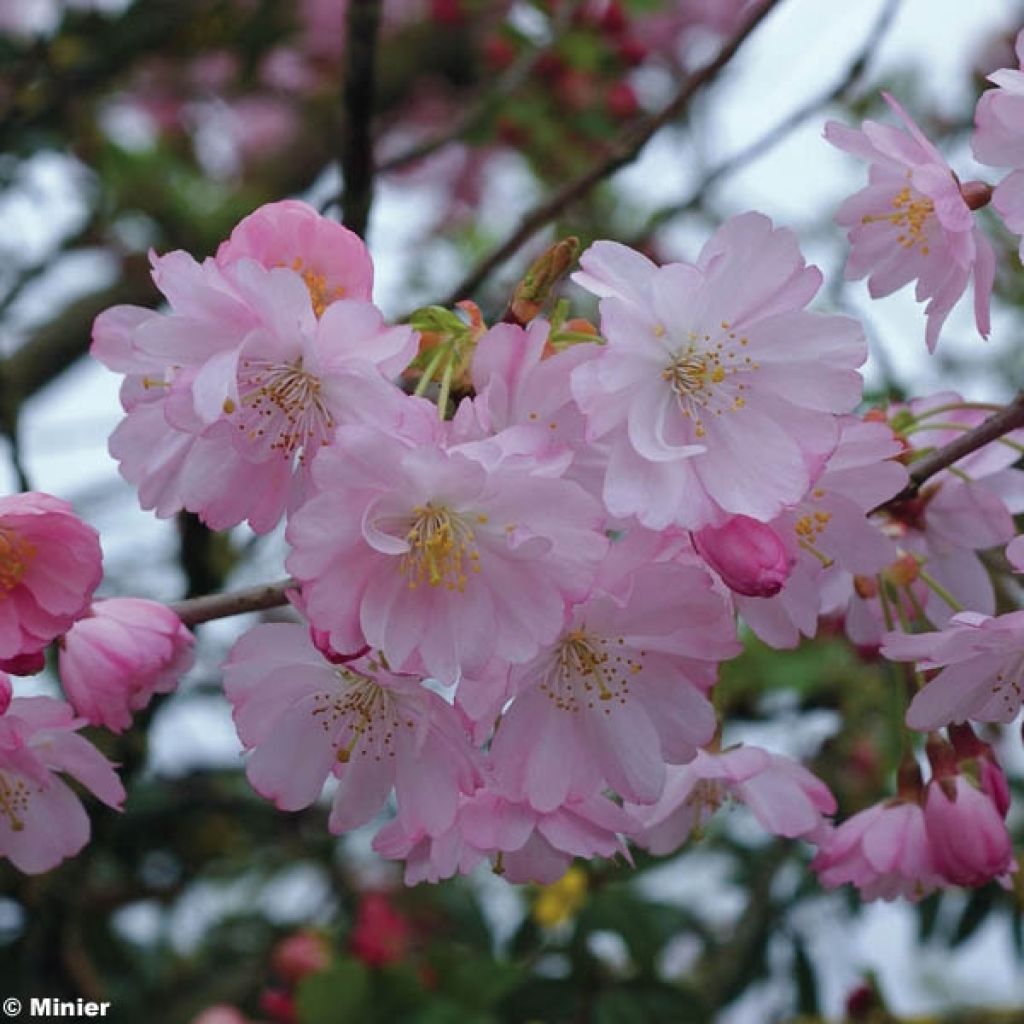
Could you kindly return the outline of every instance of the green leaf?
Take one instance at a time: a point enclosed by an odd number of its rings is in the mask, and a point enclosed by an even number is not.
[[[297,1005],[300,1024],[355,1024],[365,1022],[371,1008],[369,975],[367,970],[359,961],[344,959],[336,962],[324,971],[307,977],[297,988]]]
[[[794,977],[797,991],[798,1009],[801,1014],[816,1016],[820,1013],[820,1005],[817,980],[813,964],[802,940],[798,938],[793,942],[794,958]]]

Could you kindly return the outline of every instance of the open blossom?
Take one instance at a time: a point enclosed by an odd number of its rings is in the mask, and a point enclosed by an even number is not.
[[[924,812],[918,802],[895,800],[872,806],[852,816],[820,841],[818,853],[811,865],[823,886],[833,888],[848,883],[855,884],[864,900],[884,899],[889,901],[902,897],[915,902],[946,883],[938,869],[925,826]]]
[[[1005,808],[1001,811],[989,794],[974,786],[964,775],[958,774],[950,778],[936,779],[929,784],[925,800],[924,821],[936,868],[950,883],[963,886],[980,886],[995,878],[1007,883],[1009,874],[1017,869],[1010,838],[1004,820]]]
[[[303,603],[314,626],[329,631],[331,645],[342,654],[366,645],[381,650],[394,670],[424,671],[447,684],[484,666],[495,656],[510,662],[524,662],[560,633],[568,601],[579,601],[587,593],[607,544],[600,505],[573,482],[531,473],[515,461],[485,465],[472,456],[472,446],[443,448],[436,437],[401,438],[367,427],[340,427],[335,444],[321,454],[313,468],[315,495],[291,516],[287,536],[293,548],[285,564],[302,585]]]
[[[374,849],[384,857],[406,860],[405,881],[411,885],[423,881],[437,882],[458,873],[467,874],[487,857],[494,861],[494,870],[513,883],[533,882],[547,885],[561,877],[575,858],[629,856],[622,836],[636,829],[636,821],[618,805],[591,790],[570,796],[560,805],[544,812],[506,796],[499,787],[488,786],[461,798],[458,814],[451,828],[436,837],[419,830],[410,830],[400,818],[382,827],[374,841]]]
[[[704,694],[714,680],[718,662],[740,653],[730,607],[714,589],[710,575],[700,567],[664,563],[639,566],[631,576],[627,596],[621,601],[598,590],[574,608],[571,620],[552,645],[545,647],[535,658],[510,670],[510,683],[516,699],[504,713],[492,745],[493,759],[508,792],[544,812],[563,804],[570,792],[577,792],[600,779],[626,799],[648,804],[660,797],[665,781],[666,765],[689,762],[713,736],[716,724],[714,711]]]
[[[166,517],[183,508],[196,513],[213,529],[223,529],[247,520],[256,532],[268,532],[303,492],[313,458],[330,440],[338,423],[370,421],[389,429],[418,404],[390,383],[415,355],[416,335],[409,327],[388,327],[376,307],[361,299],[338,299],[321,309],[311,286],[296,269],[265,267],[250,258],[197,264],[180,251],[154,260],[154,279],[172,306],[169,314],[118,305],[96,318],[92,352],[106,367],[127,375],[121,397],[127,416],[111,436],[110,449],[126,479],[138,486],[141,505]]]
[[[669,767],[667,782],[660,798],[653,806],[625,805],[643,827],[634,840],[641,846],[658,855],[668,854],[679,848],[695,829],[699,829],[729,797],[746,805],[765,829],[777,835],[816,840],[826,827],[825,815],[835,813],[835,801],[827,786],[805,767],[788,758],[753,746],[740,746],[718,753],[701,750],[689,764]]]
[[[869,185],[842,203],[835,221],[848,229],[851,251],[845,272],[848,279],[868,278],[868,289],[873,298],[889,295],[916,279],[916,301],[926,301],[926,343],[933,352],[946,318],[973,278],[975,318],[979,333],[987,338],[990,328],[989,305],[995,270],[995,256],[991,245],[974,222],[972,211],[945,159],[893,97],[883,94],[907,130],[868,120],[859,131],[832,121],[825,128],[825,138],[838,148],[870,162]]]
[[[145,707],[155,693],[170,693],[193,662],[193,637],[170,608],[157,602],[133,598],[114,598],[95,602],[62,638],[58,655],[59,674],[64,691],[77,713],[92,723],[120,732],[131,724],[132,713]]]
[[[75,732],[86,723],[74,716],[70,706],[48,697],[13,698],[9,679],[0,673],[0,856],[5,856],[20,870],[30,874],[45,872],[86,846],[90,832],[89,820],[77,796],[56,773],[67,773],[111,807],[119,808],[126,794],[112,766],[88,741]]]
[[[284,810],[298,810],[315,802],[330,774],[339,779],[328,826],[334,832],[347,831],[368,821],[381,809],[394,787],[400,819],[411,829],[438,835],[454,821],[459,792],[473,792],[478,779],[471,748],[452,707],[416,679],[394,675],[371,658],[333,665],[312,644],[308,626],[278,623],[259,625],[236,642],[224,667],[225,686],[241,741],[253,753],[247,765],[247,777],[258,792]]]
[[[888,633],[885,638],[881,653],[892,660],[917,662],[920,670],[942,669],[914,696],[907,713],[907,724],[914,729],[926,731],[969,720],[1008,723],[1016,718],[1024,701],[1024,610],[993,617],[969,612],[956,613],[942,631],[918,634]]]
[[[0,498],[0,658],[15,668],[14,659],[35,655],[56,637],[65,631],[87,606],[102,576],[101,551],[97,532],[77,517],[68,503],[44,493],[29,492]]]
[[[1024,235],[1024,70],[1004,68],[990,75],[989,80],[996,84],[998,88],[983,93],[976,107],[975,119],[976,127],[972,140],[974,155],[981,163],[1002,168],[1013,168],[1012,172],[997,185],[992,196],[992,204],[1002,217],[1008,228],[1015,233]],[[1019,64],[1024,68],[1024,31],[1017,36],[1016,49]],[[1021,241],[1021,253],[1024,260],[1024,240]]]
[[[775,228],[765,216],[751,213],[731,218],[708,240],[695,264],[679,263],[658,267],[638,253],[616,243],[599,241],[584,253],[575,281],[601,297],[601,330],[607,342],[596,357],[573,370],[572,392],[587,418],[588,438],[607,440],[610,450],[603,497],[612,516],[635,516],[651,530],[674,524],[695,530],[739,513],[765,522],[805,495],[839,438],[834,415],[851,411],[860,398],[862,382],[856,370],[867,354],[862,333],[855,320],[803,310],[820,286],[821,273],[805,264],[793,233]]]
[[[306,285],[315,315],[321,316],[328,306],[339,299],[371,300],[373,279],[373,266],[368,250],[358,235],[340,224],[321,215],[306,203],[295,200],[285,200],[264,205],[238,223],[228,239],[219,246],[215,259],[222,267],[242,259],[254,259],[266,268],[285,267],[298,272]]]

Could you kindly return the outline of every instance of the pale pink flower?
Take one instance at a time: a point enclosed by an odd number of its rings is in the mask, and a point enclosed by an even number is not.
[[[585,597],[607,547],[600,505],[573,482],[531,473],[515,460],[485,465],[473,457],[474,445],[444,449],[436,436],[398,437],[367,427],[339,427],[335,443],[321,454],[312,468],[316,494],[291,517],[286,537],[293,548],[285,564],[301,583],[305,608],[314,625],[329,632],[333,649],[345,653],[367,644],[382,651],[393,669],[425,672],[449,684],[461,673],[481,670],[495,656],[510,662],[525,662],[560,633],[567,603]]]
[[[62,688],[76,712],[93,724],[119,732],[131,725],[132,713],[144,708],[155,693],[167,693],[174,690],[180,678],[192,666],[194,638],[170,608],[157,602],[134,598],[113,598],[95,602],[88,611],[72,625],[59,644],[58,665]]]
[[[77,517],[67,502],[43,493],[29,492],[0,498],[0,658],[7,660],[34,655],[70,626],[87,606],[102,576],[101,551],[97,532]]]
[[[611,449],[604,484],[604,501],[613,516],[635,516],[651,530],[674,524],[694,530],[740,513],[765,522],[801,498],[819,474],[839,438],[835,414],[851,411],[861,396],[862,380],[856,369],[867,355],[862,331],[855,320],[804,311],[822,281],[818,269],[806,266],[792,232],[774,228],[768,218],[752,213],[731,218],[708,240],[695,264],[679,263],[658,267],[638,253],[612,242],[597,242],[583,256],[575,281],[601,297],[601,329],[608,343],[572,373],[572,392],[587,418],[588,439],[606,439]]]
[[[1013,168],[1012,172],[997,185],[992,196],[992,203],[1012,232],[1024,235],[1024,70],[1003,68],[987,77],[999,87],[983,93],[977,105],[975,116],[976,129],[972,139],[973,153],[980,163],[1003,168]],[[1015,46],[1019,65],[1024,69],[1024,31],[1018,35]],[[1024,239],[1021,243],[1021,258],[1024,259]]]
[[[297,271],[306,285],[315,315],[320,316],[331,303],[342,298],[369,301],[372,293],[373,267],[369,252],[359,236],[335,221],[321,215],[306,203],[296,200],[284,200],[262,206],[244,219],[234,228],[229,239],[219,246],[215,259],[218,264],[226,266],[240,259],[254,259],[267,269],[282,267]]]
[[[473,751],[452,707],[414,678],[388,672],[373,658],[333,665],[312,645],[308,627],[301,624],[275,623],[256,626],[236,642],[224,666],[225,691],[231,704],[240,739],[252,753],[246,772],[255,790],[284,810],[298,810],[316,801],[329,774],[339,779],[328,824],[332,832],[344,832],[371,820],[395,788],[399,817],[407,828],[435,835],[447,829],[455,818],[458,794],[473,792],[478,780]]]
[[[19,870],[31,874],[48,871],[64,859],[77,853],[89,842],[90,822],[77,796],[55,773],[69,774],[109,806],[119,809],[126,793],[111,765],[87,740],[75,733],[85,722],[74,717],[71,707],[62,702],[48,697],[12,698],[10,681],[0,673],[0,856],[6,856]]]
[[[851,817],[820,841],[818,854],[810,864],[824,887],[833,888],[848,883],[855,884],[864,900],[882,899],[890,901],[900,897],[916,902],[946,883],[938,870],[925,826],[924,812],[918,803],[894,800],[881,804],[875,804]]]
[[[583,791],[600,779],[626,799],[648,804],[660,797],[665,781],[666,764],[689,762],[712,737],[717,723],[713,709],[704,694],[714,682],[718,662],[740,653],[731,609],[703,568],[663,563],[636,566],[621,601],[598,590],[573,608],[571,620],[555,641],[530,661],[510,670],[510,689],[518,695],[503,716],[491,747],[495,764],[509,795],[526,800],[539,811],[549,811],[565,802],[570,793]]]
[[[374,841],[374,849],[385,858],[406,860],[405,880],[410,886],[422,881],[437,882],[458,873],[467,874],[487,857],[494,862],[494,870],[509,882],[549,884],[562,876],[574,858],[629,856],[623,837],[637,827],[632,817],[606,797],[596,794],[570,796],[563,804],[544,813],[486,787],[470,796],[461,798],[457,819],[449,830],[435,837],[421,831],[410,830],[400,819],[383,826]]]
[[[937,871],[952,884],[964,886],[980,886],[995,878],[1008,887],[1009,874],[1017,870],[1011,842],[1004,820],[1004,816],[990,795],[977,788],[961,773],[951,777],[933,780],[927,788],[924,813],[925,828]]]
[[[763,598],[774,596],[783,588],[795,561],[780,538],[770,526],[745,516],[731,516],[722,526],[707,526],[694,534],[694,545],[699,554],[733,592],[743,595]]]
[[[990,332],[989,303],[995,274],[995,256],[991,245],[974,222],[972,211],[960,190],[959,183],[944,158],[892,96],[882,94],[907,130],[867,120],[858,131],[836,122],[827,123],[824,137],[837,147],[869,162],[869,185],[843,202],[835,217],[838,224],[847,227],[851,250],[845,273],[848,279],[868,278],[868,290],[873,299],[890,294],[916,279],[916,300],[928,300],[926,338],[929,351],[934,351],[944,322],[973,277],[975,318],[979,333],[986,338]]]
[[[941,631],[920,634],[890,633],[885,636],[882,651],[885,657],[898,661],[915,661],[922,671],[943,669],[914,696],[907,713],[907,724],[918,731],[931,731],[946,725],[970,720],[1008,723],[1016,718],[1024,701],[1024,610],[993,617],[967,611],[956,614]]]
[[[407,327],[387,328],[379,311],[367,301],[337,299],[317,318],[306,282],[295,269],[267,269],[247,257],[222,266],[210,260],[199,266],[182,252],[156,259],[153,276],[172,305],[169,315],[121,305],[99,315],[94,328],[93,354],[111,369],[128,375],[121,393],[127,416],[111,436],[110,448],[125,478],[138,486],[141,505],[166,517],[183,508],[198,514],[212,529],[225,529],[246,519],[257,533],[269,531],[290,504],[302,499],[312,459],[330,440],[337,423],[366,420],[391,429],[416,407],[424,414],[427,403],[406,396],[387,379],[400,373],[416,352],[416,334]]]
[[[669,767],[665,788],[657,802],[649,807],[626,802],[625,809],[635,816],[642,827],[635,838],[635,843],[661,856],[675,851],[730,798],[746,805],[766,831],[790,838],[799,836],[814,842],[827,825],[823,816],[835,813],[835,801],[827,786],[805,767],[788,758],[753,746],[739,746],[719,753],[702,750],[688,764]]]

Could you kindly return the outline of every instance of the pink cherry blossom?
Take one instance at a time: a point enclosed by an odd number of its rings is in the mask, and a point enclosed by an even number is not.
[[[77,517],[67,502],[39,492],[28,492],[0,498],[0,658],[7,660],[35,655],[57,636],[65,631],[87,606],[102,575],[100,543],[96,531]]]
[[[224,529],[246,519],[256,532],[268,532],[304,493],[312,459],[329,441],[337,423],[366,420],[390,428],[422,402],[406,396],[387,379],[400,373],[416,352],[416,334],[407,327],[387,327],[377,308],[362,300],[337,299],[316,317],[305,280],[294,269],[267,269],[247,258],[221,265],[210,259],[200,266],[181,252],[154,261],[154,278],[172,306],[167,315],[120,305],[100,314],[94,328],[93,354],[112,370],[127,374],[121,397],[127,416],[111,436],[110,447],[125,478],[138,486],[141,505],[166,517],[183,508],[196,513],[213,529]]]
[[[972,139],[973,154],[981,163],[1000,168],[1013,168],[1012,172],[997,185],[992,196],[992,203],[1010,230],[1024,236],[1024,70],[1003,68],[987,77],[998,87],[983,93],[976,107],[975,118],[976,129]],[[1016,52],[1019,65],[1024,69],[1024,31],[1016,39]],[[1021,241],[1021,256],[1024,260],[1024,240]]]
[[[990,331],[989,304],[995,274],[995,256],[991,245],[974,222],[972,210],[960,192],[959,183],[944,158],[892,96],[882,94],[907,130],[867,120],[858,131],[834,121],[825,126],[825,138],[835,146],[870,163],[869,185],[842,203],[835,221],[848,229],[851,251],[846,270],[847,279],[867,278],[872,298],[889,295],[916,279],[916,301],[928,300],[926,338],[929,351],[934,351],[944,322],[973,277],[975,317],[978,330],[984,338]]]
[[[819,851],[811,865],[823,886],[833,888],[848,883],[855,884],[864,900],[881,899],[891,901],[901,896],[915,902],[946,883],[938,869],[925,826],[924,811],[915,801],[894,800],[881,804],[876,804],[854,815],[824,837],[819,844]]]
[[[669,767],[665,788],[657,802],[648,807],[626,802],[625,808],[636,817],[642,827],[635,840],[641,846],[658,855],[668,854],[679,848],[695,829],[699,829],[729,797],[747,806],[767,831],[786,837],[802,837],[814,842],[826,825],[823,815],[835,813],[835,800],[823,782],[797,762],[757,747],[741,746],[718,753],[701,750],[689,764]]]
[[[441,697],[423,687],[418,679],[388,672],[373,658],[333,665],[312,645],[308,627],[301,624],[278,623],[256,626],[235,643],[224,667],[225,686],[241,741],[252,752],[246,775],[256,790],[283,810],[298,810],[315,802],[330,774],[339,779],[328,826],[334,832],[347,831],[371,820],[395,788],[399,815],[405,827],[435,835],[447,829],[455,818],[458,794],[473,792],[478,781],[473,754],[455,712]]]
[[[132,713],[146,707],[154,693],[170,693],[194,661],[192,635],[169,608],[157,602],[133,598],[114,598],[95,602],[84,616],[76,621],[60,643],[58,665],[62,686],[75,711],[90,722],[120,732],[131,724]]]
[[[740,650],[729,604],[714,590],[711,578],[703,568],[663,563],[637,566],[629,581],[629,591],[621,601],[599,590],[574,608],[570,622],[554,642],[530,661],[511,670],[510,689],[518,695],[504,715],[491,747],[495,765],[509,795],[526,800],[539,811],[549,811],[599,778],[626,799],[649,804],[658,798],[664,785],[666,764],[689,762],[712,737],[716,726],[714,711],[704,695],[714,681],[718,661],[735,656]]]
[[[597,356],[573,370],[572,392],[587,418],[588,439],[606,439],[611,449],[604,484],[604,501],[613,516],[635,516],[651,530],[674,524],[694,530],[740,513],[765,522],[802,497],[816,479],[839,438],[834,414],[850,412],[860,398],[862,382],[856,370],[867,354],[861,329],[855,320],[803,310],[820,286],[821,273],[804,263],[794,234],[751,212],[728,220],[708,241],[695,264],[679,263],[658,267],[638,253],[613,242],[597,242],[584,253],[575,281],[601,297],[601,330],[607,342]]]
[[[423,670],[447,684],[484,667],[495,655],[510,662],[525,662],[560,633],[567,603],[585,597],[607,547],[600,505],[573,482],[531,473],[514,459],[485,465],[474,456],[474,445],[444,449],[437,437],[400,438],[369,427],[339,427],[335,442],[313,465],[314,496],[292,516],[286,536],[293,548],[285,564],[302,585],[305,608],[314,625],[329,632],[333,649],[347,653],[367,644],[382,651],[395,670]]]
[[[549,884],[562,876],[574,858],[629,856],[622,836],[636,829],[636,820],[610,800],[597,794],[571,796],[562,804],[544,813],[502,794],[498,789],[482,788],[472,795],[462,797],[455,822],[445,833],[435,836],[408,828],[399,818],[381,829],[374,841],[374,849],[386,858],[406,860],[405,881],[410,885],[423,881],[437,882],[458,873],[466,874],[486,858],[494,860],[494,870],[510,882]]]
[[[1001,812],[991,797],[971,784],[963,775],[931,781],[927,790],[924,813],[925,828],[937,871],[953,885],[980,886],[995,878],[1008,885],[1010,873],[1017,870],[1010,838]]]
[[[321,215],[306,203],[294,199],[265,204],[234,227],[229,239],[219,246],[215,259],[219,265],[226,266],[241,259],[254,259],[266,268],[285,267],[297,272],[305,283],[314,313],[320,317],[329,305],[340,298],[370,301],[373,281],[373,266],[368,250],[358,235],[336,222]]]
[[[31,874],[48,871],[64,859],[79,852],[89,840],[90,822],[77,796],[55,773],[69,774],[109,806],[119,808],[126,794],[110,763],[86,740],[75,732],[86,723],[75,717],[69,705],[48,697],[12,698],[10,681],[0,673],[0,856],[6,856],[19,870]]]
[[[885,636],[882,653],[892,660],[917,662],[920,670],[943,669],[914,696],[907,713],[907,723],[913,730],[930,731],[955,722],[974,721],[1008,723],[1016,718],[1024,701],[1024,610],[993,617],[970,612],[956,613],[942,631],[918,634],[890,633]]]

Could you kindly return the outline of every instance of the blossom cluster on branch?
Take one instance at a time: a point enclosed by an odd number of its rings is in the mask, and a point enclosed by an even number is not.
[[[236,641],[222,669],[253,788],[287,812],[313,805],[333,779],[329,829],[341,834],[394,812],[373,839],[380,855],[404,861],[407,882],[443,879],[487,862],[511,881],[556,881],[575,857],[630,857],[631,844],[661,855],[676,849],[728,799],[746,804],[766,831],[815,845],[814,869],[825,886],[853,883],[865,898],[920,898],[938,887],[1005,881],[1017,869],[1005,824],[1010,792],[994,751],[968,724],[1013,721],[1024,701],[1024,611],[997,615],[995,588],[978,552],[1005,546],[1015,569],[1023,564],[1013,516],[1024,511],[1023,416],[923,480],[914,465],[977,431],[991,411],[949,392],[883,408],[860,409],[867,344],[856,319],[808,309],[823,279],[803,258],[795,234],[755,212],[729,218],[691,261],[658,265],[625,245],[598,240],[583,253],[575,282],[599,299],[599,323],[569,318],[565,306],[489,326],[470,302],[457,313],[434,306],[392,326],[372,302],[373,262],[359,237],[299,201],[283,200],[251,213],[202,264],[181,251],[151,258],[164,309],[115,306],[96,318],[92,355],[122,377],[123,416],[109,447],[145,507],[164,518],[186,510],[217,531],[245,523],[259,535],[284,524],[293,621],[257,624]],[[15,676],[38,671],[51,641],[66,699],[15,698],[8,675],[0,675],[0,851],[25,872],[45,871],[81,848],[89,835],[83,809],[55,772],[71,774],[113,807],[125,796],[112,768],[76,730],[88,723],[121,732],[156,693],[168,693],[192,663],[192,636],[170,608],[137,598],[92,599],[101,577],[99,539],[60,499],[30,492],[0,500],[0,665]],[[1020,230],[1021,71],[1000,71],[978,108],[975,154],[1012,172],[996,186],[960,182],[937,150],[892,99],[903,125],[827,126],[830,142],[871,162],[870,183],[838,211],[853,246],[847,271],[880,296],[916,280],[933,351],[948,313],[973,279],[977,328],[986,335],[995,256],[973,213],[991,200],[1010,228]],[[793,648],[826,620],[841,620],[852,644],[908,666],[905,751],[895,795],[836,824],[837,800],[810,768],[769,749],[731,744],[713,702],[720,664],[741,652],[739,621],[773,648]],[[924,733],[931,779],[923,781],[913,731]]]

